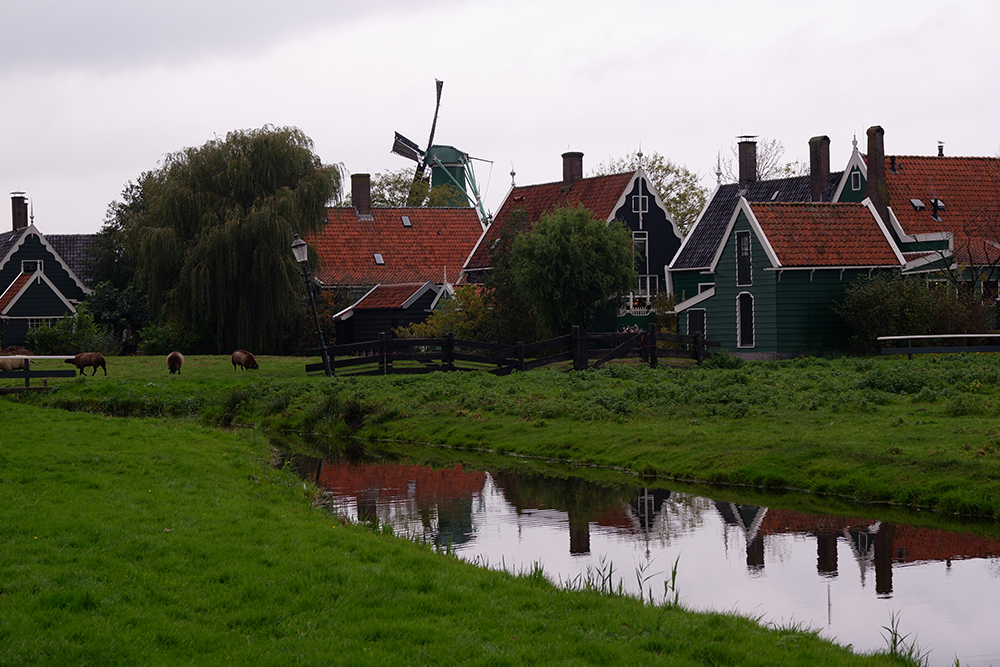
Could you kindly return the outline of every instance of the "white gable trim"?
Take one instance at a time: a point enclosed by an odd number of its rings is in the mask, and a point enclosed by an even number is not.
[[[680,312],[697,305],[713,297],[714,297],[716,288],[712,287],[695,296],[675,305],[673,312],[676,313]]]
[[[6,316],[22,296],[30,289],[32,285],[43,281],[49,288],[69,310],[71,314],[75,315],[77,311],[73,304],[69,301],[42,271],[36,271],[31,277],[10,301],[5,309],[0,314]]]
[[[343,321],[348,319],[353,316],[353,309],[380,286],[376,285],[369,290],[353,304],[332,316],[333,321]]]
[[[436,284],[432,281],[427,281],[425,284],[416,289],[416,291],[407,299],[403,303],[400,307],[405,310],[410,307],[428,291],[436,289]]]
[[[839,202],[840,198],[850,179],[850,174],[855,166],[859,169],[863,178],[867,181],[867,166],[856,146],[854,146],[851,156],[834,193],[832,200],[834,202]]]
[[[91,294],[91,289],[87,288],[75,273],[69,267],[61,256],[51,245],[42,233],[32,223],[23,229],[21,235],[4,258],[0,262],[0,268],[4,267],[27,240],[30,235],[33,234],[38,236],[42,244],[53,256],[59,264],[67,273],[70,277],[85,294]],[[60,291],[57,288],[56,292],[62,296]]]
[[[686,235],[682,239],[681,244],[670,264],[667,270],[672,270],[675,262],[681,255],[688,241],[693,235],[695,231],[701,222],[708,208],[711,204],[721,186],[718,183],[706,201],[705,205],[700,212],[698,216]]]
[[[893,239],[891,234],[869,198],[865,198],[861,203],[869,210],[886,240],[892,249],[900,265],[905,265],[906,261]]]
[[[660,208],[664,213],[667,220],[670,223],[675,236],[680,240],[684,237],[674,221],[672,216],[662,200],[659,194],[652,184],[647,174],[640,165],[635,171],[626,187],[613,207],[607,222],[611,222],[614,218],[615,212],[626,203],[627,198],[635,186],[635,182],[641,179],[646,185],[647,190],[654,196],[654,204]]]
[[[781,268],[782,266],[754,214],[748,201],[741,196],[724,233],[709,269],[710,272],[715,273],[719,262],[741,211],[746,215],[752,230],[761,244],[773,268]]]

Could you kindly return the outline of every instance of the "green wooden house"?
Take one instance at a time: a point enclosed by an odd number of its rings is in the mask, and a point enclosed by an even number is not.
[[[13,227],[11,231],[0,234],[0,347],[24,346],[29,328],[40,326],[49,326],[59,319],[75,315],[78,306],[90,291],[84,281],[86,272],[83,263],[87,246],[93,242],[93,235],[56,235],[46,238],[29,219],[27,201],[22,193],[15,193],[12,199]]]

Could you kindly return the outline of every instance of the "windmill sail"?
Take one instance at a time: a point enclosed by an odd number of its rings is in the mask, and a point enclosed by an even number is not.
[[[396,131],[393,146],[390,152],[412,160],[422,164],[424,157],[424,151],[420,149],[416,143],[410,140]]]

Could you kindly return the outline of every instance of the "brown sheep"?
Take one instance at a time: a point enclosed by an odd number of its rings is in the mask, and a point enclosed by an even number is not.
[[[181,368],[184,362],[184,358],[183,354],[177,351],[173,351],[166,357],[167,364],[170,374],[174,374],[175,372],[180,375]]]
[[[100,367],[104,370],[104,374],[107,375],[106,364],[105,359],[103,354],[99,352],[89,352],[75,355],[75,357],[65,360],[65,363],[73,364],[80,370],[80,375],[85,375],[84,371],[86,367],[93,367],[93,375],[96,375],[97,368]]]
[[[24,369],[24,359],[11,359],[0,357],[0,371],[11,371]]]
[[[244,350],[238,350],[232,353],[231,360],[235,371],[238,365],[245,370],[257,370],[259,367],[253,354]]]
[[[24,359],[5,359],[4,357],[0,357],[0,371],[18,371],[24,368]]]

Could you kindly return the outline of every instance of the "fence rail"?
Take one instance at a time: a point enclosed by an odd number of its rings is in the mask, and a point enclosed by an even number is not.
[[[14,370],[10,371],[0,370],[0,379],[24,379],[24,387],[0,387],[0,394],[17,393],[43,390],[48,388],[43,380],[43,386],[31,386],[31,379],[44,378],[69,378],[77,376],[77,370],[31,370],[31,362],[43,359],[52,359],[63,360],[75,358],[72,356],[50,355],[33,356],[21,355],[0,356],[3,359],[24,359],[24,370]]]
[[[501,375],[572,361],[574,370],[600,368],[616,358],[640,356],[643,362],[655,368],[660,358],[676,358],[693,360],[700,365],[706,356],[706,347],[720,345],[714,341],[705,341],[699,332],[693,335],[661,334],[651,325],[648,330],[610,333],[589,333],[575,326],[571,334],[529,344],[499,344],[457,339],[452,335],[438,338],[396,339],[383,332],[377,340],[327,347],[331,369],[335,374],[356,375],[410,374],[438,371],[461,371],[482,370]],[[325,371],[323,363],[306,364],[306,373]],[[319,356],[319,350],[310,350],[309,356]],[[670,344],[662,348],[656,342]]]
[[[1000,352],[1000,334],[945,334],[937,335],[887,336],[878,337],[876,341],[906,341],[906,347],[881,347],[881,354],[885,355],[902,354],[907,354],[909,360],[913,359],[913,354],[942,354],[966,352]],[[914,346],[913,341],[948,340],[961,341],[965,340],[969,341],[976,340],[981,341],[991,339],[997,341],[994,345],[968,345],[926,346],[920,345]]]

